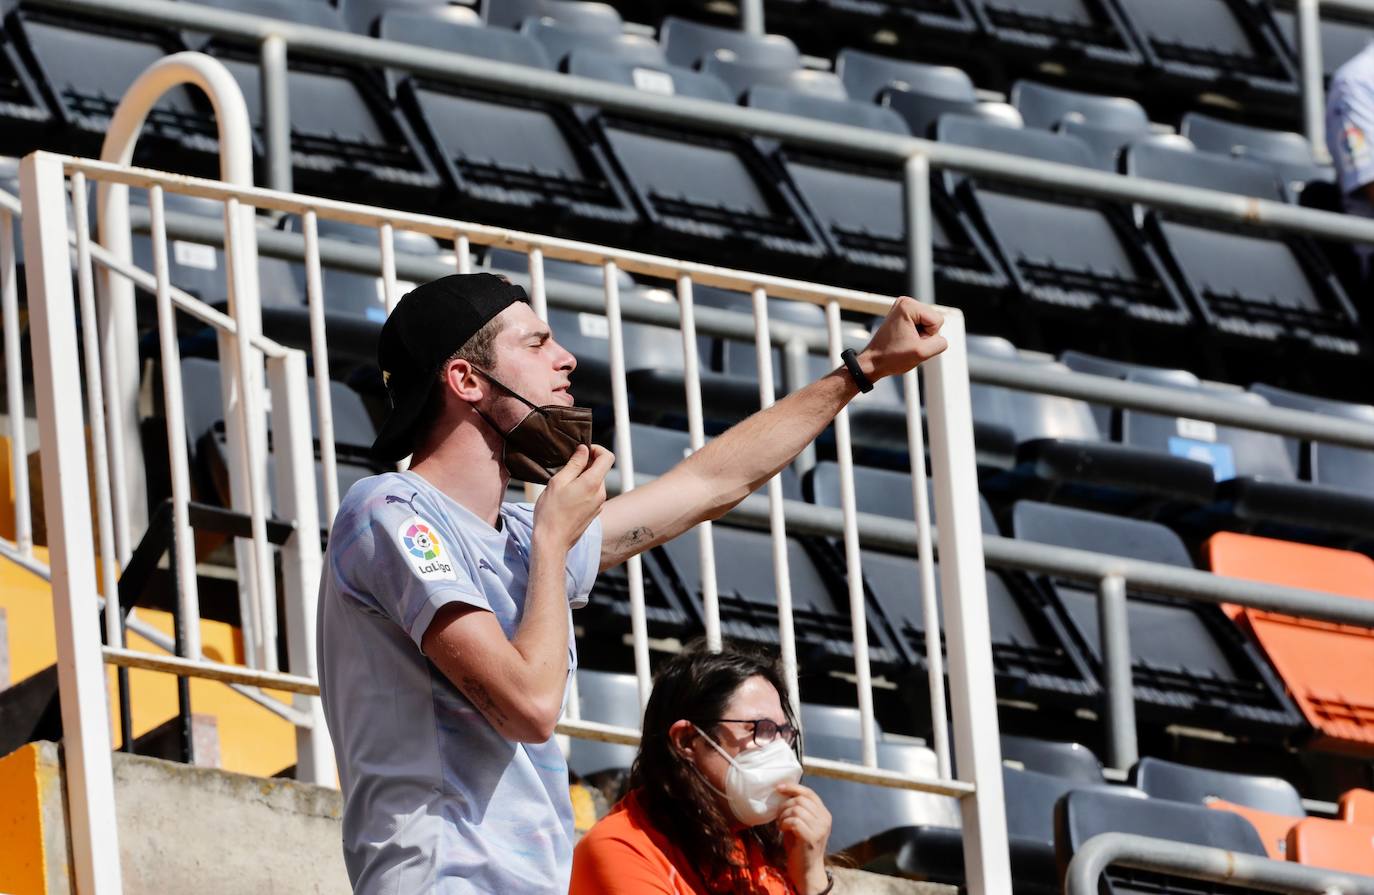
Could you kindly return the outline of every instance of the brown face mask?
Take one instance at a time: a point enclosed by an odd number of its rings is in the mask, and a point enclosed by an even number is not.
[[[478,370],[491,382],[529,407],[530,411],[510,431],[502,432],[484,412],[478,411],[485,421],[501,434],[505,442],[503,461],[508,472],[513,478],[534,484],[544,484],[567,463],[579,444],[590,447],[592,435],[592,412],[590,408],[553,404],[540,406],[534,404],[484,371]]]

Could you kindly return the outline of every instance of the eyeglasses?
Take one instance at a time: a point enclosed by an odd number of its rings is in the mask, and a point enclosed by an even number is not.
[[[723,719],[716,719],[715,723],[734,723],[750,725],[753,742],[760,747],[768,745],[780,736],[789,747],[795,745],[799,731],[792,723],[780,725],[770,719]]]

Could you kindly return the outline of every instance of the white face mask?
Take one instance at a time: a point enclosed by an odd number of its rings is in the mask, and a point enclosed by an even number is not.
[[[730,767],[726,775],[724,792],[711,788],[724,798],[739,822],[750,827],[769,823],[776,818],[785,799],[777,790],[779,784],[800,782],[803,770],[792,749],[780,735],[765,746],[743,751],[732,757],[704,731],[693,725],[705,740],[729,762]]]

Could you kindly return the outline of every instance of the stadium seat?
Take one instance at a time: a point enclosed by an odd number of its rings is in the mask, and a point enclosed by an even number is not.
[[[1318,442],[1303,441],[1300,445],[1289,438],[1290,452],[1302,477],[1315,483],[1366,494],[1374,494],[1374,452]],[[1374,422],[1374,405],[1357,404],[1316,397],[1257,383],[1250,390],[1266,399],[1273,406],[1331,415],[1368,424]]]
[[[722,635],[739,642],[778,646],[778,621],[771,541],[768,533],[718,525],[713,530]],[[812,557],[798,540],[788,537],[787,551],[798,660],[818,673],[822,668],[853,669],[852,632],[848,602],[842,591],[831,591]],[[697,528],[656,548],[665,558],[679,593],[703,621]],[[875,664],[891,664],[894,654],[875,618],[868,618],[870,657]]]
[[[1311,181],[1333,182],[1335,173],[1330,166],[1321,164],[1315,159],[1310,143],[1300,133],[1273,130],[1235,123],[1196,112],[1188,112],[1180,122],[1180,133],[1191,141],[1201,151],[1256,160],[1269,164],[1276,169],[1292,193],[1297,194]]]
[[[829,252],[846,274],[875,288],[892,288],[906,271],[906,226],[901,173],[896,167],[760,140],[758,146],[783,169],[788,184],[816,221]],[[994,302],[1006,286],[1006,278],[983,240],[971,231],[947,201],[936,200],[932,208],[932,234],[937,286],[944,300],[970,309],[971,304]],[[905,135],[908,127],[894,109],[853,101],[832,100],[759,85],[748,94],[747,106],[819,120]],[[862,55],[847,50],[841,61]]]
[[[567,27],[587,32],[618,34],[622,28],[622,20],[615,8],[607,4],[588,0],[486,0],[483,4],[483,16],[488,25],[502,27],[518,27],[531,18],[549,19],[558,22]]]
[[[643,35],[580,29],[554,18],[527,18],[520,30],[540,43],[554,68],[563,69],[569,56],[576,50],[589,51],[646,65],[661,66],[667,63],[662,49],[653,39]]]
[[[1055,841],[1058,865],[1064,868],[1080,848],[1098,834],[1112,832],[1127,833],[1261,857],[1268,857],[1257,831],[1244,819],[1235,814],[1161,799],[1141,799],[1110,792],[1078,790],[1069,793],[1057,804],[1055,812]],[[1099,891],[1107,895],[1144,892],[1179,891],[1233,895],[1247,890],[1225,885],[1172,877],[1164,873],[1110,866],[1105,870]]]
[[[689,433],[683,431],[635,423],[631,423],[631,441],[636,475],[661,476],[691,454]],[[786,466],[780,473],[785,499],[800,500],[802,495],[801,480],[792,466]],[[597,434],[599,439],[614,450],[616,444],[614,428]]]
[[[844,85],[833,72],[801,68],[789,69],[744,63],[731,58],[728,51],[719,51],[705,59],[700,68],[702,72],[716,77],[726,84],[736,99],[741,99],[753,89],[765,85],[806,95],[841,101],[848,99]]]
[[[1296,824],[1289,832],[1288,845],[1288,858],[1301,864],[1368,876],[1374,875],[1374,827],[1321,818],[1308,818]]]
[[[860,710],[854,707],[802,702],[800,709],[800,723],[804,740],[808,740],[812,735],[840,739],[859,739],[862,720]],[[875,739],[882,740],[882,728],[875,718],[873,725]],[[845,755],[835,755],[828,758],[843,759]],[[819,754],[809,750],[810,754]]]
[[[1256,609],[1233,607],[1233,617],[1253,634],[1317,735],[1316,747],[1367,753],[1374,748],[1374,674],[1374,631],[1299,618]],[[1204,546],[1211,568],[1217,574],[1374,600],[1374,561],[1363,554],[1226,532],[1213,535]]]
[[[386,318],[385,291],[380,269],[375,273],[366,273],[335,267],[322,267],[321,272],[325,309],[328,314],[357,316],[380,325]],[[341,241],[380,250],[380,236],[376,228],[327,219],[318,219],[317,230],[320,239]],[[436,258],[440,253],[439,243],[430,236],[412,231],[394,230],[393,243],[396,254],[421,258]],[[306,295],[306,274],[303,264],[295,263],[292,268],[300,295]],[[283,219],[282,226],[289,232],[301,232],[301,222],[293,216]],[[399,278],[396,285],[396,296],[398,300],[416,284]]]
[[[1321,9],[1319,35],[1321,44],[1323,71],[1325,78],[1329,79],[1335,71],[1365,48],[1374,38],[1374,21],[1334,8]],[[1296,71],[1299,59],[1295,15],[1293,11],[1275,4],[1271,10],[1283,42],[1285,51]]]
[[[623,674],[580,668],[576,671],[580,720],[634,729],[640,726],[641,714],[637,680],[633,674]],[[638,750],[633,746],[609,743],[577,737],[569,737],[568,767],[580,777],[591,778],[610,772],[629,772]]]
[[[599,143],[628,183],[649,225],[645,230],[650,246],[674,256],[689,255],[738,267],[784,270],[791,276],[802,276],[826,255],[820,236],[801,204],[746,136],[699,131],[587,109],[583,115],[598,135]],[[568,61],[568,72],[649,91],[733,103],[729,89],[717,77],[680,66],[648,66],[585,51],[574,51]]]
[[[1128,26],[1139,35],[1147,63],[1166,84],[1185,90],[1205,90],[1278,102],[1291,102],[1297,93],[1293,68],[1280,49],[1278,33],[1243,0],[1117,0]]]
[[[952,46],[962,47],[975,37],[977,26],[965,0],[823,0],[815,4],[792,1],[771,4],[770,21],[787,19],[789,15],[802,29],[808,25],[821,31],[824,36],[844,35],[865,38],[879,28],[891,27],[900,30],[903,36],[923,48],[947,49]]]
[[[1290,831],[1300,818],[1284,814],[1262,810],[1243,804],[1228,801],[1221,798],[1209,798],[1206,802],[1206,807],[1214,810],[1231,812],[1242,817],[1250,823],[1259,834],[1269,857],[1274,860],[1287,860],[1287,839]]]
[[[379,18],[388,12],[422,11],[426,14],[456,22],[477,25],[481,25],[481,17],[473,8],[450,4],[447,0],[338,0],[339,15],[347,28],[358,34],[375,36]]]
[[[801,56],[796,46],[789,38],[774,34],[758,36],[733,28],[723,28],[669,16],[661,25],[659,36],[670,64],[690,69],[703,67],[707,59],[725,50],[729,59],[757,67],[788,70],[801,68]]]
[[[1158,327],[1175,339],[1193,319],[1154,253],[1142,245],[1130,224],[1115,206],[1086,199],[1069,199],[1060,193],[943,171],[944,189],[983,229],[998,255],[1007,263],[1014,284],[1033,316],[1057,316],[1056,328],[1092,324],[1094,341],[1101,339],[1109,318],[1120,315],[1138,340],[1143,329]],[[1031,129],[1015,129],[956,116],[945,116],[936,127],[939,140],[1081,167],[1094,167],[1092,150],[1078,138]]]
[[[1178,275],[1179,283],[1200,313],[1217,344],[1227,340],[1264,353],[1269,362],[1276,347],[1341,357],[1356,355],[1364,350],[1357,314],[1342,287],[1309,240],[1140,207],[1136,214],[1150,239]],[[1185,185],[1228,191],[1261,199],[1284,201],[1286,192],[1270,166],[1255,161],[1180,150],[1150,142],[1133,145],[1125,154],[1125,170],[1132,175]]]
[[[1339,801],[1340,813],[1340,818],[1348,823],[1374,827],[1374,790],[1364,789],[1352,789],[1342,794]]]
[[[1150,384],[1174,383],[1188,387],[1197,387],[1202,383],[1194,373],[1180,369],[1171,369],[1135,364],[1076,351],[1065,351],[1060,356],[1061,362],[1071,370],[1075,372],[1124,380],[1130,372],[1141,372],[1151,375]],[[1102,434],[1111,433],[1112,438],[1120,441],[1121,423],[1121,410],[1107,405],[1090,404]]]
[[[970,4],[984,32],[991,37],[998,52],[1035,60],[1053,58],[1086,73],[1093,70],[1117,75],[1141,73],[1144,59],[1114,2],[1099,0],[971,0]]]
[[[1300,726],[1299,717],[1284,695],[1281,685],[1255,649],[1216,607],[1141,591],[1128,585],[1128,613],[1137,712],[1146,723],[1182,724],[1270,738],[1287,736]],[[1018,539],[1189,568],[1193,566],[1183,542],[1170,529],[1156,523],[1021,500],[1013,508],[1013,531]],[[1096,585],[1046,576],[1040,580],[1052,603],[1069,625],[1076,644],[1100,675],[1101,653]]]
[[[978,100],[976,90],[970,77],[959,68],[918,63],[854,49],[845,49],[836,56],[836,70],[850,97],[857,102],[887,104],[898,94],[911,94],[912,101],[905,104],[906,110],[921,113],[906,120],[911,132],[918,136],[926,136],[939,116],[946,113],[971,114]]]
[[[510,96],[487,90],[408,77],[389,70],[387,84],[416,125],[469,214],[477,210],[490,221],[528,228],[531,214],[539,215],[542,229],[567,229],[583,239],[626,235],[639,218],[628,195],[590,135],[568,108],[554,103]],[[502,29],[473,27],[440,20],[421,13],[389,13],[380,20],[380,34],[387,39],[542,69],[553,68],[541,45],[528,35]]]
[[[1079,743],[1049,740],[1030,737],[1002,734],[1001,739],[1002,762],[1020,764],[1024,770],[1055,777],[1081,784],[1092,785],[1105,783],[1102,763],[1091,750]]]
[[[291,57],[287,80],[290,113],[292,164],[295,187],[305,192],[377,202],[390,206],[432,203],[440,180],[414,132],[379,88],[371,72],[342,64],[313,60],[298,54]],[[239,84],[256,130],[264,125],[258,43],[185,32],[187,44],[219,58]],[[233,0],[215,5],[241,12],[337,30],[346,30],[337,12],[327,4],[271,0]],[[215,134],[213,118],[207,111],[200,124],[206,133]]]
[[[39,79],[24,62],[18,43],[8,31],[0,25],[0,86],[0,120],[4,126],[5,139],[0,142],[0,152],[20,154],[29,150],[34,139],[43,135],[52,127],[54,115],[52,107],[39,86]]]
[[[1011,101],[1023,118],[1025,126],[1057,131],[1077,138],[1089,145],[1100,169],[1116,172],[1121,148],[1136,140],[1150,136],[1151,126],[1144,109],[1130,98],[1086,93],[1059,88],[1023,79],[1012,86]]]
[[[116,105],[136,78],[159,58],[186,49],[178,36],[165,29],[76,16],[66,12],[27,7],[15,9],[7,16],[4,52],[0,56],[0,71],[6,84],[5,129],[15,128],[15,138],[51,122],[62,129],[72,149],[82,155],[97,156]],[[188,88],[180,85],[165,92],[149,114],[140,135],[138,160],[156,159],[164,167],[209,166],[218,148],[208,138],[201,121],[206,105]],[[32,77],[17,62],[16,48],[30,61]],[[13,152],[26,152],[33,146],[27,143]]]
[[[1044,614],[1042,602],[1021,576],[989,569],[985,576],[995,671],[1000,692],[1009,698],[1080,701],[1096,691],[1084,674],[1082,659],[1067,645],[1068,640],[1061,626]],[[911,671],[893,671],[924,682],[927,671],[925,627],[918,565],[915,558],[867,549],[861,551],[860,564],[871,603],[888,627],[899,663]],[[911,484],[907,475],[857,466],[853,471],[858,511],[908,519],[914,518]],[[810,501],[821,506],[840,508],[838,466],[825,460],[808,474]],[[829,569],[835,590],[843,591],[846,569],[843,553],[838,544],[828,544]],[[929,712],[927,689],[922,685],[902,689],[918,712]],[[990,507],[980,498],[983,532],[992,535],[1000,534]],[[941,587],[936,563],[937,599]]]
[[[1259,776],[1199,768],[1145,756],[1131,770],[1130,783],[1154,798],[1204,805],[1215,799],[1222,799],[1272,813],[1299,819],[1307,815],[1300,796],[1292,784],[1282,778]]]

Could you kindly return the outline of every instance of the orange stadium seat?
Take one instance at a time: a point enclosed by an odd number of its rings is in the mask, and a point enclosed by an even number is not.
[[[1340,799],[1340,818],[1348,823],[1374,826],[1374,791],[1363,789],[1353,789],[1343,794]]]
[[[1286,860],[1288,851],[1287,840],[1291,830],[1301,819],[1286,815],[1265,811],[1217,798],[1207,799],[1206,804],[1208,808],[1236,813],[1248,820],[1258,833],[1270,858],[1277,860]]]
[[[1374,875],[1374,826],[1369,826],[1319,818],[1309,818],[1296,824],[1288,835],[1288,858],[1306,865],[1366,875]]]
[[[1333,624],[1240,607],[1227,609],[1238,624],[1252,631],[1318,735],[1315,746],[1343,751],[1374,752],[1374,631],[1353,626]],[[1226,532],[1214,535],[1205,545],[1211,569],[1218,574],[1374,600],[1374,560],[1357,553]]]

